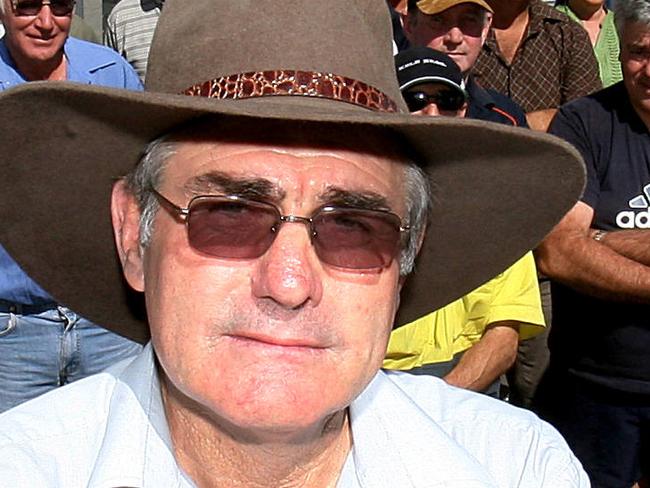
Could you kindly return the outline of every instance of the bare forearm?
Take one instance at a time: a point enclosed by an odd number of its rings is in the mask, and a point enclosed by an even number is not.
[[[483,391],[512,366],[516,357],[518,340],[518,322],[498,322],[491,325],[479,342],[465,352],[460,361],[452,371],[444,377],[445,381],[452,385],[476,391]]]
[[[650,266],[650,230],[620,230],[607,232],[599,242],[625,257],[643,265]],[[596,231],[592,229],[591,235],[592,239]]]
[[[576,232],[557,234],[552,232],[539,247],[536,251],[537,264],[540,271],[551,278],[587,294],[608,300],[642,303],[650,303],[650,267],[620,254],[608,246],[594,240],[586,234]]]
[[[544,109],[526,113],[527,122],[531,129],[543,132],[547,131],[549,127],[551,122],[557,111],[558,110],[553,108],[551,109]]]

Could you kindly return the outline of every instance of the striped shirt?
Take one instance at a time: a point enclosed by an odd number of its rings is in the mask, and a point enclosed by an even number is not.
[[[104,36],[104,44],[120,53],[133,67],[144,83],[146,73],[149,50],[164,0],[121,0],[112,10],[107,19],[107,24]]]

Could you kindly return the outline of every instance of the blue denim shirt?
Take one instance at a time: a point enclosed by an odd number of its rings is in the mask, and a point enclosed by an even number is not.
[[[64,50],[67,61],[67,77],[69,81],[137,90],[143,89],[140,79],[131,66],[116,52],[105,47],[73,38],[68,38],[64,46]],[[30,278],[0,245],[0,300],[4,300],[29,305],[40,305],[54,302],[51,296],[47,293]],[[0,39],[0,90],[4,90],[16,85],[27,82],[15,66],[5,44],[4,39]]]

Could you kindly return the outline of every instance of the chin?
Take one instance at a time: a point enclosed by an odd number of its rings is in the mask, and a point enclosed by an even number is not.
[[[282,392],[279,391],[252,399],[248,397],[240,398],[235,391],[232,397],[225,404],[219,403],[213,403],[209,408],[211,416],[221,424],[225,424],[227,430],[235,432],[246,433],[251,436],[284,438],[305,435],[316,430],[321,430],[331,417],[347,408],[348,402],[343,401],[339,403],[321,392],[302,392],[295,390]]]

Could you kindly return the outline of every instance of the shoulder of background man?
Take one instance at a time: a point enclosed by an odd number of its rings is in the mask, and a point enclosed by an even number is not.
[[[628,115],[633,111],[624,83],[620,82],[598,91],[589,95],[578,98],[564,104],[559,109],[559,113],[574,120],[581,120],[583,125],[588,128],[590,135],[602,128],[607,131],[607,127],[606,120],[610,120],[612,115],[616,115],[616,120],[624,121],[629,119]]]
[[[132,89],[142,89],[141,83],[138,76],[128,62],[116,52],[110,48],[93,43],[70,37],[66,42],[65,49],[69,64],[69,81],[75,81]]]
[[[467,114],[468,118],[495,122],[507,125],[522,127],[528,127],[523,109],[515,102],[510,98],[494,90],[483,88],[470,76],[468,79],[466,87],[469,98],[469,106]]]

